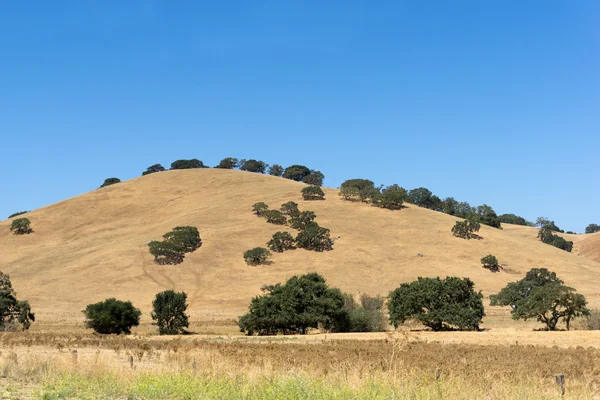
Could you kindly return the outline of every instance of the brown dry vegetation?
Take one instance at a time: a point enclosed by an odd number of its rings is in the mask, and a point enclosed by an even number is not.
[[[341,201],[335,189],[326,189],[326,200],[317,202],[302,201],[300,193],[303,184],[276,177],[230,170],[200,169],[156,173],[101,189],[28,213],[36,233],[22,236],[11,235],[8,221],[0,222],[0,240],[1,270],[10,274],[20,298],[29,299],[41,322],[81,320],[80,311],[89,303],[112,297],[129,300],[148,313],[154,294],[167,288],[188,292],[192,318],[218,317],[231,318],[244,312],[251,297],[258,294],[261,285],[283,281],[294,274],[316,271],[324,275],[330,284],[350,293],[386,294],[400,284],[423,276],[454,275],[471,278],[486,296],[497,291],[507,283],[518,279],[532,267],[547,267],[586,296],[593,307],[600,306],[600,263],[540,243],[535,237],[536,229],[506,225],[503,231],[482,225],[481,240],[464,240],[452,237],[450,230],[457,218],[411,205],[399,211],[382,210],[363,204]],[[274,209],[286,201],[297,201],[302,209],[315,210],[319,224],[331,229],[332,237],[341,236],[331,252],[320,253],[298,250],[275,255],[271,266],[249,267],[243,262],[242,253],[247,249],[263,245],[280,227],[268,224],[251,213],[251,205],[263,200]],[[177,266],[156,266],[144,244],[178,225],[193,225],[199,228],[204,244]],[[495,254],[509,272],[492,273],[480,267],[481,256]]]
[[[428,387],[435,383],[436,373],[440,376],[441,389],[447,395],[461,393],[460,398],[475,398],[502,399],[515,398],[515,390],[523,390],[526,395],[520,398],[555,398],[559,392],[552,382],[557,371],[567,375],[569,398],[591,398],[600,392],[600,350],[580,347],[565,349],[518,345],[509,346],[429,343],[419,340],[410,340],[403,334],[387,334],[384,339],[366,341],[325,339],[318,343],[295,343],[285,340],[256,340],[240,341],[204,340],[154,340],[150,338],[85,336],[37,334],[7,334],[2,337],[0,365],[4,379],[24,393],[43,386],[62,374],[81,373],[89,379],[103,373],[115,373],[123,377],[146,373],[159,374],[168,371],[180,373],[185,372],[216,377],[226,376],[238,379],[242,376],[251,380],[272,379],[299,374],[334,385],[344,384],[353,387],[360,387],[374,380],[402,388],[403,380],[410,379],[414,385]]]

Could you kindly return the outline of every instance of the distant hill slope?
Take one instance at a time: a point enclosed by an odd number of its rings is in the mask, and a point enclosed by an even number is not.
[[[130,300],[144,311],[149,311],[154,294],[167,288],[188,292],[192,315],[207,314],[236,315],[245,310],[250,299],[260,293],[260,286],[283,281],[291,275],[315,271],[324,275],[330,284],[353,293],[386,294],[401,283],[413,280],[420,276],[454,275],[471,278],[486,296],[497,291],[507,283],[518,279],[532,267],[547,267],[588,297],[593,305],[600,306],[600,262],[565,252],[537,241],[535,229],[510,225],[501,230],[483,226],[480,233],[484,240],[465,240],[452,237],[450,230],[457,218],[411,205],[401,211],[390,211],[340,200],[335,189],[326,189],[326,201],[302,201],[300,194],[303,184],[276,177],[232,170],[197,169],[162,172],[120,183],[36,210],[28,214],[36,233],[17,237],[9,231],[10,221],[0,222],[0,270],[10,273],[20,298],[29,299],[42,318],[50,312],[78,314],[87,304],[111,297]],[[316,211],[318,223],[330,229],[333,237],[342,236],[336,242],[333,251],[322,253],[296,250],[274,255],[272,266],[248,267],[241,256],[246,249],[266,244],[273,233],[286,228],[269,224],[252,214],[251,207],[254,202],[266,201],[273,209],[290,200],[298,202],[301,209]],[[193,225],[199,228],[204,245],[195,252],[187,255],[183,264],[172,266],[156,266],[145,244],[179,225]],[[514,273],[491,273],[481,267],[480,259],[491,252]]]

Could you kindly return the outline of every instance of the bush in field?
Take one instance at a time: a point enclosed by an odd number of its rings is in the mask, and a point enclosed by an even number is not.
[[[119,334],[123,333],[127,334],[131,334],[131,327],[139,325],[139,320],[141,315],[141,311],[133,306],[131,302],[123,302],[114,298],[110,298],[104,301],[88,305],[83,312],[86,318],[85,325],[100,334]]]
[[[371,296],[363,294],[360,298],[360,303],[356,303],[353,296],[346,294],[344,308],[348,314],[348,318],[347,325],[343,331],[354,332],[381,332],[385,331],[386,323],[384,312],[384,298],[380,296]]]
[[[499,272],[500,268],[500,266],[496,257],[490,254],[481,259],[481,261],[483,268],[487,269],[493,272]]]
[[[294,276],[282,284],[264,286],[262,290],[264,294],[253,298],[250,304],[248,313],[239,318],[238,323],[241,331],[248,335],[305,334],[312,328],[319,328],[325,331],[339,331],[340,326],[347,320],[347,314],[344,308],[344,297],[340,290],[335,288],[329,288],[323,277],[315,273],[311,273],[300,276]]]
[[[10,219],[14,217],[28,213],[28,211],[20,211],[22,212],[17,212],[12,214],[8,216],[8,219]]]
[[[268,206],[266,203],[262,202],[258,202],[258,203],[253,204],[252,209],[253,213],[257,215],[258,217],[263,216],[264,213],[268,210]]]
[[[238,164],[238,159],[236,158],[229,157],[221,160],[217,166],[215,166],[215,168],[224,169],[234,169]]]
[[[596,224],[589,224],[585,229],[585,233],[588,234],[600,232],[600,225]]]
[[[244,259],[247,264],[252,266],[266,264],[268,263],[271,257],[271,252],[264,248],[259,247],[248,250],[244,254]]]
[[[332,250],[333,241],[330,237],[330,230],[319,226],[316,222],[310,222],[303,231],[299,232],[296,238],[296,247],[308,250],[317,251],[319,252]]]
[[[186,333],[185,328],[189,327],[188,315],[186,315],[187,305],[186,300],[188,295],[184,292],[176,292],[172,290],[168,290],[156,294],[155,298],[152,304],[153,306],[152,318],[155,322],[153,324],[157,325],[159,330],[159,335],[173,335]]]
[[[375,186],[373,182],[369,180],[365,179],[350,179],[342,183],[340,187],[340,194],[343,198],[347,200],[362,201],[367,201],[380,192]]]
[[[569,330],[571,320],[578,317],[590,315],[590,311],[586,308],[587,302],[583,295],[575,293],[575,289],[564,285],[554,272],[551,272],[545,268],[534,268],[528,272],[522,280],[510,283],[497,294],[490,296],[491,305],[511,306],[512,318],[516,320],[520,319],[527,320],[533,318],[545,324],[547,330],[554,331],[561,320],[565,321],[567,330]]]
[[[600,330],[600,310],[592,310],[587,317],[586,322],[586,328],[589,330]]]
[[[266,219],[267,222],[270,223],[277,225],[285,225],[287,221],[287,219],[285,215],[280,211],[276,210],[267,210],[262,214]]]
[[[118,183],[119,183],[122,181],[118,178],[113,177],[111,178],[106,178],[104,182],[100,187],[101,188],[112,185]]]
[[[278,164],[274,164],[270,166],[268,171],[269,175],[274,176],[280,177],[282,176],[284,172],[284,168],[280,165]]]
[[[474,237],[474,232],[478,232],[480,228],[479,222],[473,220],[457,221],[451,231],[454,236],[465,239],[470,239]]]
[[[283,178],[289,179],[300,182],[307,176],[311,174],[311,170],[305,166],[299,165],[293,165],[286,168],[283,174]]]
[[[325,195],[322,189],[318,186],[307,186],[302,189],[301,192],[304,200],[324,200],[324,195]]]
[[[265,162],[252,159],[248,160],[244,160],[240,161],[240,170],[245,171],[263,174],[268,166]]]
[[[150,241],[148,245],[150,253],[155,257],[155,262],[161,265],[174,264],[178,264],[182,262],[185,256],[184,251],[180,247],[173,243],[166,241]]]
[[[291,217],[295,216],[295,215],[299,214],[300,210],[299,212],[298,204],[292,201],[282,204],[280,209],[282,213]]]
[[[322,186],[324,178],[324,174],[323,174],[319,171],[311,170],[310,174],[306,176],[302,179],[302,183],[303,182],[310,185],[318,186]]]
[[[295,245],[295,240],[292,235],[288,232],[281,231],[283,232],[278,232],[273,235],[271,240],[267,244],[268,248],[273,251],[281,253],[286,250],[294,249]]]
[[[182,159],[183,160],[178,160],[174,161],[171,165],[171,170],[186,169],[207,168],[203,163],[203,162],[197,159],[186,160]]]
[[[392,210],[396,210],[401,209],[404,202],[407,196],[407,193],[405,189],[400,187],[397,185],[392,185],[385,188],[383,188],[380,193],[373,195],[372,201],[375,206]]]
[[[484,310],[481,292],[475,292],[473,283],[469,278],[448,277],[443,280],[439,278],[423,278],[419,277],[417,281],[402,284],[399,288],[390,293],[388,305],[390,321],[395,327],[409,319],[415,319],[435,331],[454,329],[465,330],[478,330],[484,314]]]
[[[291,228],[299,230],[304,230],[309,224],[313,222],[316,217],[315,213],[311,211],[302,211],[292,217],[289,221]]]
[[[143,176],[154,173],[165,171],[165,168],[160,164],[155,164],[151,166],[150,166],[145,170],[147,171],[142,172],[142,176]]]
[[[31,322],[35,322],[35,315],[31,312],[31,308],[28,301],[19,301],[16,296],[16,293],[12,286],[9,275],[5,274],[0,271],[0,331],[14,331],[20,329],[24,331],[30,328]]]
[[[31,223],[29,219],[27,218],[19,218],[12,221],[10,229],[16,235],[30,234],[34,231],[31,227]]]

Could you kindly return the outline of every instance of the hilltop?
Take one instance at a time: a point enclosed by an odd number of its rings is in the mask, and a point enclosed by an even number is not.
[[[592,307],[600,307],[600,263],[593,260],[600,260],[600,235],[563,235],[576,243],[574,253],[568,253],[540,242],[535,228],[505,224],[503,231],[483,225],[479,233],[483,240],[465,240],[453,237],[450,230],[457,218],[408,204],[403,210],[392,211],[340,200],[336,189],[325,189],[326,201],[303,201],[300,192],[304,184],[281,178],[248,172],[219,169],[194,169],[159,172],[106,187],[31,212],[27,215],[35,232],[31,235],[15,236],[9,231],[10,221],[0,222],[1,270],[10,274],[20,298],[28,299],[41,319],[53,318],[50,313],[71,313],[78,316],[86,304],[112,297],[127,300],[147,312],[156,293],[168,288],[188,292],[192,317],[205,314],[235,316],[245,311],[251,297],[259,294],[261,286],[283,281],[292,275],[314,271],[324,275],[330,284],[350,293],[386,294],[400,284],[424,276],[453,275],[471,278],[486,296],[499,290],[509,282],[519,279],[532,267],[547,267],[587,297]],[[319,253],[299,249],[273,255],[273,265],[251,267],[245,264],[242,255],[245,250],[265,244],[276,231],[288,229],[270,224],[252,214],[251,206],[262,200],[275,209],[288,200],[297,202],[302,210],[314,210],[319,224],[330,229],[333,237],[339,237],[332,252]],[[203,242],[202,248],[186,255],[183,264],[156,266],[145,244],[179,225],[198,226]],[[508,270],[494,274],[482,268],[479,260],[491,252]]]

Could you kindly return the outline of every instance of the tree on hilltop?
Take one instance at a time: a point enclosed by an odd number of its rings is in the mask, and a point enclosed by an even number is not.
[[[207,168],[203,163],[203,162],[197,159],[193,159],[189,160],[181,159],[182,160],[177,160],[172,163],[171,166],[171,170],[186,169]]]
[[[600,232],[600,225],[596,224],[589,224],[585,229],[585,233],[588,234]]]
[[[165,171],[165,168],[160,164],[155,164],[150,166],[146,169],[147,170],[142,172],[142,176],[143,176],[154,173]]]
[[[106,178],[104,182],[100,187],[101,188],[112,185],[118,183],[119,183],[122,181],[118,178],[113,177],[111,178]]]
[[[14,217],[28,213],[30,211],[20,211],[22,212],[17,212],[12,214],[8,216],[8,219],[14,218]]]
[[[307,176],[310,175],[311,171],[308,167],[301,165],[293,165],[288,167],[284,169],[283,178],[284,178],[300,182]]]
[[[245,171],[264,174],[266,169],[269,166],[265,162],[252,159],[248,160],[244,160],[240,161],[240,170]]]
[[[224,169],[233,169],[237,167],[239,159],[231,157],[227,157],[227,158],[222,159],[219,163],[215,168]]]
[[[284,172],[284,168],[280,165],[278,164],[274,164],[270,166],[268,171],[269,175],[273,176],[280,177],[282,176]]]

